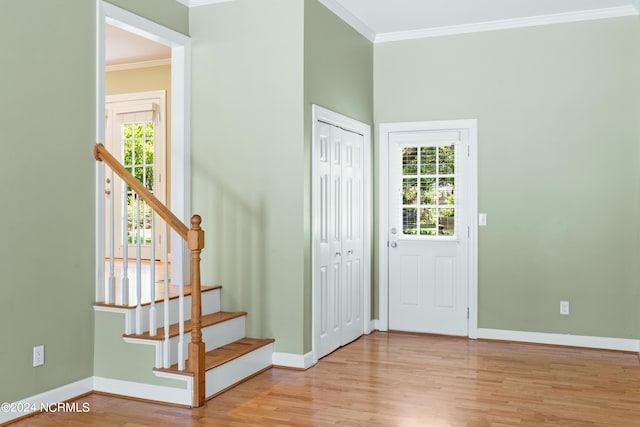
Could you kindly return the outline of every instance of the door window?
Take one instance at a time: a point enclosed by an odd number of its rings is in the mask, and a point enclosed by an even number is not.
[[[402,235],[407,236],[438,237],[456,238],[456,146],[452,144],[429,146],[403,146],[402,151],[402,188],[401,201]]]
[[[145,121],[125,123],[121,124],[121,138],[123,150],[123,163],[126,169],[140,181],[150,192],[154,194],[154,156],[155,150],[154,121]],[[141,244],[148,246],[151,242],[151,218],[152,212],[151,207],[134,193],[131,187],[127,186],[128,239],[130,244],[137,243],[139,238]]]

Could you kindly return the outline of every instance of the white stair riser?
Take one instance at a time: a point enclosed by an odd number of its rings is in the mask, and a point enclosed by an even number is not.
[[[202,338],[205,343],[205,351],[210,351],[245,337],[245,321],[246,315],[214,325],[212,325],[202,329]],[[170,365],[174,364],[178,362],[179,335],[169,339],[170,349]],[[190,331],[185,331],[183,347],[184,360],[188,359],[188,345],[191,339],[191,335]],[[162,351],[162,346],[159,346],[156,351]],[[158,361],[158,354],[156,358]]]
[[[272,365],[273,344],[269,344],[214,369],[207,371],[206,376],[206,398],[210,397],[264,369]]]
[[[202,293],[202,315],[214,313],[220,311],[220,288]],[[174,299],[169,301],[169,324],[179,323],[179,299]],[[142,333],[149,332],[150,313],[150,305],[141,307],[142,317],[141,315]],[[164,327],[164,302],[155,303],[156,315],[156,328]],[[184,312],[185,320],[191,319],[191,296],[184,296]],[[131,318],[132,318],[132,333],[137,333],[136,326],[136,316],[134,308]]]

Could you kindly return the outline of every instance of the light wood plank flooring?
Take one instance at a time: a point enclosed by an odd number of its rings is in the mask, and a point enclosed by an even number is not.
[[[321,426],[337,425],[358,426],[622,426],[640,426],[640,365],[636,354],[548,346],[378,332],[364,337],[324,358],[315,367],[304,372],[274,368],[209,401],[205,407],[193,410],[138,402],[93,394],[79,400],[90,404],[91,412],[84,414],[43,414],[18,422],[16,426]]]

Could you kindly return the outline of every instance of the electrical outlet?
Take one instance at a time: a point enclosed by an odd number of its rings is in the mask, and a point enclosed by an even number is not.
[[[35,346],[33,349],[33,367],[36,367],[44,365],[44,345],[38,345],[40,346]]]
[[[569,301],[560,301],[560,314],[563,315],[569,315]]]

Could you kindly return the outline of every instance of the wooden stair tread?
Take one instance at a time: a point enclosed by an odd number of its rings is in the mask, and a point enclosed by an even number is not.
[[[130,309],[134,309],[138,306],[133,305],[109,304],[102,302],[96,302],[94,306],[108,307]],[[169,299],[174,300],[179,298],[179,286],[175,285],[170,285],[169,290]],[[200,291],[203,293],[215,290],[221,289],[222,288],[221,284],[216,286],[203,286]],[[157,291],[156,303],[164,302],[163,292],[159,293]],[[184,297],[191,295],[191,286],[184,286]],[[149,306],[151,302],[146,302],[140,305],[143,306]]]
[[[207,371],[218,367],[251,352],[274,342],[274,339],[268,339],[246,338],[246,337],[205,353],[205,370]],[[174,363],[170,368],[164,369],[156,369],[159,371],[183,375],[192,375],[190,372],[178,370],[178,365]]]
[[[273,343],[274,339],[244,338],[205,353],[205,370],[210,370],[231,361],[266,345]]]
[[[227,321],[236,318],[244,316],[248,313],[245,312],[218,312],[202,316],[201,328],[203,328]],[[140,335],[136,334],[122,335],[126,338],[133,338],[151,340],[161,341],[165,339],[165,335],[164,326],[156,330],[156,336],[151,336],[149,332]],[[169,337],[171,338],[179,335],[179,324],[171,324],[169,328]],[[185,334],[191,332],[191,320],[186,320],[184,328]]]

